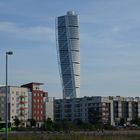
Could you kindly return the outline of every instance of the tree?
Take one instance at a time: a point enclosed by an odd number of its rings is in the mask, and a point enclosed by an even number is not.
[[[35,128],[36,124],[36,120],[34,119],[30,119],[30,126],[33,127],[34,126]]]
[[[91,130],[93,126],[91,123],[85,122],[84,123],[81,119],[77,119],[75,120],[74,121],[74,122],[79,129],[86,130]]]
[[[125,119],[123,118],[121,118],[119,124],[119,125],[124,126],[125,123]]]
[[[14,123],[17,128],[20,124],[21,123],[17,116],[15,116]]]
[[[2,118],[0,116],[0,121],[2,121]]]
[[[70,122],[66,119],[64,119],[61,121],[63,130],[64,131],[67,133],[69,132],[70,128]]]
[[[80,119],[76,119],[75,118],[74,123],[79,126],[83,125],[83,121]]]
[[[140,118],[136,118],[138,117],[135,118],[131,120],[131,124],[133,124],[140,125]]]
[[[52,131],[53,129],[53,125],[54,127],[53,120],[52,122],[51,118],[48,118],[44,123],[44,128],[45,130]]]
[[[62,122],[60,121],[56,121],[58,122],[54,122],[54,130],[58,131],[62,131],[63,129]]]

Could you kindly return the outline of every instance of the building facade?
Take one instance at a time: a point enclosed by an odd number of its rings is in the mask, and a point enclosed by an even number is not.
[[[46,119],[51,118],[52,122],[54,119],[54,98],[52,97],[46,97],[48,98],[43,98],[45,99],[44,104],[45,102],[45,112],[44,110],[45,114],[45,120],[48,120]]]
[[[0,118],[1,120],[5,120],[6,117],[5,110],[6,96],[4,93],[0,93]]]
[[[97,96],[95,97],[85,97],[81,98],[65,99],[58,99],[54,101],[54,120],[57,121],[61,121],[62,119],[66,119],[73,122],[78,120],[82,120],[83,122],[98,123],[110,124],[113,125],[113,119],[111,118],[113,113],[112,111],[113,103],[108,98],[104,97]]]
[[[80,54],[79,27],[79,19],[77,14],[73,11],[71,11],[67,12],[67,15],[62,16],[58,17],[56,21],[57,41],[57,49],[59,58],[60,72],[62,82],[63,94],[63,98],[74,98],[79,97],[80,93]]]
[[[120,120],[122,119],[127,123],[129,124],[131,121],[132,120],[136,120],[134,119],[140,118],[140,97],[132,98],[134,97],[129,97],[123,98],[125,97],[116,96],[118,97],[113,97],[114,113],[114,121],[116,125],[119,124]]]
[[[47,117],[47,116],[53,119],[53,115],[52,117],[53,111],[52,106],[53,108],[53,101],[50,101],[48,98],[48,93],[40,89],[40,85],[42,85],[41,83],[37,83],[34,82],[27,84],[20,86],[22,87],[12,86],[8,86],[8,119],[14,126],[15,118],[18,118],[21,123],[20,125],[24,126],[29,125],[26,123],[31,121],[28,121],[32,119],[36,120],[38,128],[39,127],[40,127],[42,123]],[[5,86],[1,86],[0,89],[0,118],[4,121],[5,121],[6,111],[5,113],[6,103],[6,93]],[[52,109],[52,112],[50,114],[51,110]],[[48,111],[50,111],[49,112],[45,112]],[[49,106],[50,108],[48,108]]]
[[[71,99],[56,99],[54,102],[54,121],[60,121],[64,119],[66,119],[72,122],[79,119],[85,122],[89,122],[93,124],[98,123],[105,124],[109,124],[114,126],[116,125],[120,125],[121,120],[125,120],[124,121],[126,125],[131,123],[131,121],[136,119],[139,118],[140,118],[140,97],[133,98],[131,97],[119,97],[121,96],[113,97],[107,97],[96,96],[92,97],[75,98]]]
[[[22,86],[22,87],[26,87],[26,88],[30,89],[30,90],[32,94],[31,101],[32,99],[32,118],[38,122],[43,122],[45,118],[45,114],[44,110],[45,110],[44,98],[48,96],[48,93],[43,91],[44,90],[40,90],[40,85],[42,85],[42,83],[38,83],[32,82],[34,83],[30,83],[23,85]]]
[[[28,107],[29,107],[31,102],[28,101],[28,97],[30,94],[30,92],[28,88],[19,87],[13,86],[8,86],[8,120],[12,123],[14,123],[14,119],[17,118],[19,119],[22,124],[21,125],[25,126],[27,121],[29,118],[31,111]],[[6,93],[5,95],[6,92],[5,87],[0,87],[0,98],[2,101],[6,101],[6,95],[5,97]],[[5,120],[6,117],[5,116],[6,116],[5,111],[5,106],[6,104],[2,102],[0,102],[1,109],[3,109],[0,111],[5,113],[1,115],[2,120]],[[3,115],[4,117],[4,118],[3,118]]]

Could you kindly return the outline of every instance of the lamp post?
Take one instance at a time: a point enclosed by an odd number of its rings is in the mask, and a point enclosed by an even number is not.
[[[8,51],[7,53],[6,51],[6,115],[5,120],[6,124],[5,135],[5,140],[8,140],[8,55],[12,55],[14,53],[12,51]]]

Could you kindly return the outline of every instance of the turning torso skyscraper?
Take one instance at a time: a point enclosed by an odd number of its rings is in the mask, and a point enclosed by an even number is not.
[[[69,11],[68,10],[67,15],[57,17],[56,24],[56,28],[57,34],[56,32],[57,38],[57,47],[59,62],[60,70],[60,74],[62,82],[63,94],[63,98],[74,98],[79,97],[80,93],[80,52],[79,33],[79,19],[77,14],[73,11]]]

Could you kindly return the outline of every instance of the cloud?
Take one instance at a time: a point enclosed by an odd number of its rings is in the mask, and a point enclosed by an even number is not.
[[[55,33],[54,29],[51,28],[46,26],[20,26],[11,22],[5,22],[1,21],[0,24],[0,35],[3,35],[4,34],[10,38],[20,40],[32,41],[47,42],[54,42],[55,40]]]

